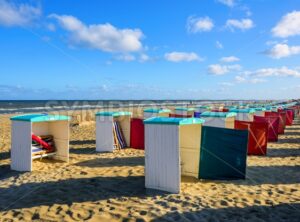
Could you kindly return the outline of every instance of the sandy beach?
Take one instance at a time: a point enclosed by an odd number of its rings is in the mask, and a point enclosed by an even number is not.
[[[227,181],[201,181],[187,177],[183,178],[180,195],[144,189],[144,152],[139,150],[127,149],[110,153],[95,153],[95,124],[92,120],[88,123],[71,126],[70,151],[70,159],[69,163],[43,159],[34,161],[34,172],[21,173],[10,170],[10,115],[0,115],[0,221],[299,221],[300,215],[300,124],[296,121],[294,125],[286,128],[286,133],[280,136],[278,143],[268,143],[268,155],[263,157],[253,156],[248,156],[247,165],[247,180]]]

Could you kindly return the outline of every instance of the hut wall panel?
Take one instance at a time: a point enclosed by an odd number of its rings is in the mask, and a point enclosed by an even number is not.
[[[117,120],[120,124],[121,129],[127,145],[129,148],[130,144],[130,123],[131,117],[129,116],[121,116],[117,118]]]
[[[67,121],[57,121],[53,122],[49,122],[49,134],[53,135],[56,149],[56,153],[58,153],[52,158],[64,161],[68,161],[69,159],[69,122]]]
[[[155,189],[166,191],[174,193],[179,193],[180,189],[180,180],[179,146],[179,127],[176,125],[166,125],[150,124],[146,124],[145,127],[145,184],[146,188],[150,188]]]
[[[12,121],[11,143],[11,168],[12,170],[23,171],[31,171],[32,169],[32,163],[31,142],[31,122]]]
[[[113,146],[114,142],[113,133],[113,123],[112,118],[108,117],[98,116],[96,118],[96,151],[99,152],[112,152],[114,147]]]
[[[191,176],[198,178],[199,172],[200,151],[201,137],[201,126],[200,124],[194,125],[184,125],[180,126],[180,145],[181,171],[182,175]]]
[[[207,117],[201,117],[206,121],[202,124],[205,126],[219,127],[224,128],[225,128],[225,118],[217,118],[209,117],[205,118]],[[234,128],[234,124],[233,122],[233,126]]]
[[[231,129],[235,129],[234,128],[235,117],[228,117],[227,119],[226,117],[225,124],[225,128]]]

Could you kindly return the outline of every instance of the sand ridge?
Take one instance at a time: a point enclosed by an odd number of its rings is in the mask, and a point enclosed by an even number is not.
[[[46,159],[34,161],[34,172],[19,173],[10,170],[9,150],[10,146],[10,126],[9,115],[0,115],[0,221],[204,221],[299,221],[300,215],[300,127],[299,123],[287,128],[285,135],[281,135],[278,143],[269,143],[268,148],[268,155],[264,157],[249,156],[247,162],[247,179],[235,181],[201,181],[184,176],[181,188],[181,194],[171,194],[144,188],[144,151],[129,149],[107,153],[95,153],[95,124],[87,124],[75,125],[71,127],[70,150],[70,163],[65,163]]]

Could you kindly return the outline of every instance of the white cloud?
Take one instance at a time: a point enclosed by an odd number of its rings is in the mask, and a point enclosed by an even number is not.
[[[250,19],[244,19],[238,20],[234,19],[230,19],[226,21],[226,23],[225,27],[229,28],[232,31],[236,30],[234,29],[239,29],[243,31],[250,29],[254,27],[254,24],[252,20]]]
[[[145,55],[144,53],[140,55],[139,61],[142,62],[146,62],[150,60],[150,58],[146,53]]]
[[[242,76],[237,76],[236,75],[235,80],[237,83],[242,83],[246,81],[246,78]]]
[[[294,11],[292,12],[291,12],[282,17],[278,24],[272,29],[272,33],[274,36],[284,38],[297,35],[300,35],[300,11]]]
[[[300,71],[296,69],[291,69],[285,66],[278,68],[264,68],[253,71],[248,71],[244,73],[245,75],[249,76],[266,77],[278,76],[281,77],[300,77]]]
[[[217,1],[229,7],[233,7],[235,4],[235,0],[219,0]]]
[[[120,55],[116,57],[115,56],[116,60],[124,61],[128,62],[136,60],[135,56],[130,54],[123,54],[121,55]]]
[[[217,41],[216,42],[216,48],[221,49],[223,49],[223,46],[221,42]]]
[[[241,66],[237,64],[235,65],[223,65],[217,64],[213,64],[209,66],[208,67],[208,73],[214,75],[223,75],[229,72],[233,71],[237,71],[241,70]]]
[[[273,58],[278,59],[291,56],[294,55],[300,54],[300,46],[290,46],[286,44],[276,44],[271,49],[266,51],[266,52],[264,53]]]
[[[46,25],[46,27],[49,31],[53,32],[56,31],[56,28],[54,24],[52,23],[50,23]]]
[[[200,56],[193,52],[173,52],[169,53],[166,53],[164,57],[165,57],[166,60],[173,62],[180,62],[184,61],[186,62],[197,61],[201,61],[204,59],[200,57]]]
[[[187,23],[187,28],[188,32],[192,33],[205,32],[211,31],[214,26],[213,20],[208,17],[196,17],[192,16],[188,18]]]
[[[108,52],[131,52],[140,51],[142,48],[141,38],[143,37],[142,31],[138,29],[119,29],[108,23],[104,24],[87,25],[82,22],[75,17],[67,15],[59,15],[53,14],[49,17],[57,19],[60,25],[66,30],[70,32],[70,37],[71,43],[76,45],[88,47]]]
[[[230,56],[228,57],[223,57],[219,60],[222,62],[228,63],[233,62],[239,61],[240,59],[234,56]]]
[[[25,26],[29,25],[42,14],[41,10],[39,7],[35,7],[27,4],[15,4],[11,1],[4,0],[0,0],[0,25],[9,26]]]
[[[250,83],[254,84],[266,82],[266,80],[259,78],[251,78],[244,76],[238,75],[237,77],[236,75],[234,79],[236,83]]]
[[[230,82],[222,82],[218,84],[221,86],[226,87],[228,87],[235,85],[234,84]]]

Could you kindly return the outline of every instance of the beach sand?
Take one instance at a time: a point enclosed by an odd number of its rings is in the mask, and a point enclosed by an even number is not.
[[[287,128],[285,135],[281,135],[279,142],[268,144],[268,155],[264,157],[249,156],[247,162],[247,179],[235,181],[201,181],[187,177],[183,178],[180,195],[144,189],[144,151],[129,149],[102,154],[95,152],[95,126],[94,122],[71,126],[70,151],[70,162],[66,163],[52,160],[34,160],[34,171],[22,173],[10,170],[10,126],[9,115],[0,115],[0,221],[161,221],[300,221],[300,127],[299,123]]]

